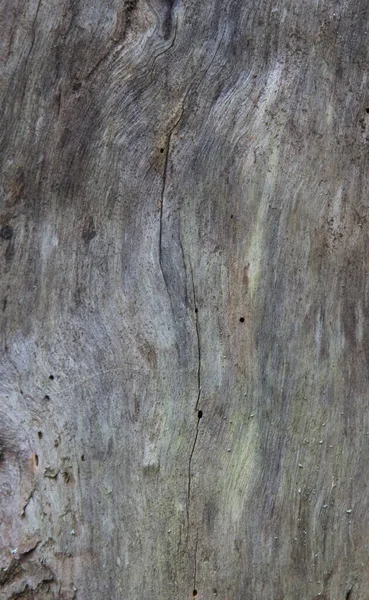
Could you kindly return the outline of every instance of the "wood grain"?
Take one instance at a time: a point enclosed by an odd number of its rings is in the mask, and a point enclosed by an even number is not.
[[[368,597],[368,509],[369,420],[368,403],[369,328],[368,158],[369,124],[368,66],[369,12],[365,1],[216,0],[3,0],[0,7],[1,121],[0,156],[1,365],[0,440],[0,596],[6,600],[24,598],[69,600],[188,599],[359,600]]]

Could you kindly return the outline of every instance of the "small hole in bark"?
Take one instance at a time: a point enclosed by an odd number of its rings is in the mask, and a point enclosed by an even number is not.
[[[42,431],[38,431],[38,438],[41,439],[43,434],[42,435]]]
[[[85,457],[83,453],[81,456],[81,461],[84,461],[85,459]]]
[[[352,589],[351,589],[347,591],[345,598],[346,600],[350,600],[350,599],[352,595]],[[367,112],[369,112],[369,109],[367,109]]]
[[[54,375],[50,375],[49,378],[50,380],[54,380]]]
[[[160,148],[160,153],[164,153],[164,148]]]
[[[198,413],[198,418],[201,419],[203,415],[203,411],[201,410],[199,410]]]
[[[49,395],[45,395],[44,397],[44,401],[49,401],[50,399]]]
[[[369,108],[366,108],[366,113],[369,114]]]
[[[233,214],[232,215],[231,213],[230,218],[233,219]]]
[[[244,323],[245,320],[244,317],[240,317],[239,321],[240,319],[240,323]]]
[[[198,308],[195,308],[195,312],[197,315],[198,311]]]
[[[37,454],[35,454],[35,463],[37,467],[39,463],[39,459]]]
[[[197,595],[197,591],[195,588],[193,591],[193,597],[196,597]]]

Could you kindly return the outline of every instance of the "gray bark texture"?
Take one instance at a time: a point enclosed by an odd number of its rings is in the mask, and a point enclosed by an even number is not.
[[[367,0],[58,0],[1,0],[0,278],[1,344],[0,388],[0,595],[1,599],[72,600],[211,600],[366,600],[369,587],[369,167],[369,9]]]

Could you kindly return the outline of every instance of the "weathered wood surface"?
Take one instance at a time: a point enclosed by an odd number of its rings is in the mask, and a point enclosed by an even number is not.
[[[190,599],[196,589],[197,598],[230,600],[367,599],[369,580],[368,466],[369,458],[368,364],[369,356],[368,306],[369,122],[368,70],[369,12],[367,1],[213,0],[1,0],[1,12],[1,374],[0,437],[1,597],[71,600]]]

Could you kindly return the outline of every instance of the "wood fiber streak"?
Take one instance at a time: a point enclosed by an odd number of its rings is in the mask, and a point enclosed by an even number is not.
[[[259,600],[358,600],[367,598],[369,543],[368,501],[369,463],[369,182],[369,8],[365,0],[242,0],[2,0],[0,7],[0,311],[1,349],[0,376],[0,597],[66,600],[186,599]]]

